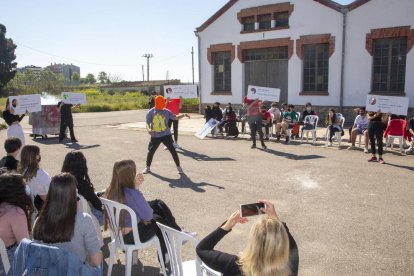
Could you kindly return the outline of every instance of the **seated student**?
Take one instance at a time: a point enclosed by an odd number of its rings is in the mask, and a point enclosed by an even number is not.
[[[5,140],[4,145],[7,155],[0,160],[0,168],[2,167],[6,167],[8,171],[13,171],[17,170],[18,164],[18,160],[15,158],[19,155],[22,144],[20,139],[16,137],[10,137]]]
[[[18,174],[7,173],[0,176],[0,237],[5,244],[11,266],[14,260],[14,253],[18,245],[23,238],[29,238],[30,228],[30,219],[33,208],[31,198],[26,193],[25,185],[22,176]],[[0,275],[5,275],[3,266],[2,262],[0,260]]]
[[[139,237],[142,243],[149,240],[155,235],[159,238],[164,260],[167,253],[166,246],[161,232],[156,223],[157,221],[181,232],[181,228],[177,224],[171,212],[165,203],[159,200],[147,202],[140,189],[145,177],[140,173],[136,174],[136,166],[133,160],[124,160],[115,162],[113,169],[112,179],[110,185],[105,192],[105,198],[124,204],[133,209],[137,217]],[[132,231],[131,218],[129,214],[121,214],[121,223],[124,242],[127,244],[131,244],[135,243]],[[160,202],[162,203],[164,213],[156,212],[159,208]],[[107,228],[108,223],[105,218],[105,228]],[[188,233],[195,236],[195,233]]]
[[[282,118],[282,122],[277,124],[276,127],[276,135],[277,141],[279,141],[282,133],[286,136],[286,142],[288,142],[290,137],[288,137],[287,133],[287,129],[292,129],[297,121],[297,114],[294,110],[294,106],[293,105],[289,105],[287,109],[283,114]]]
[[[335,111],[332,107],[329,111],[326,121],[327,126],[328,124],[329,134],[329,146],[332,146],[332,139],[334,136],[336,131],[337,132],[341,132],[341,135],[344,135],[344,132],[342,128],[341,121],[341,116],[335,112]]]
[[[414,138],[414,117],[410,119],[408,123],[408,136],[411,136],[412,141]],[[413,153],[414,153],[414,147],[410,147],[410,152]]]
[[[226,108],[224,115],[223,121],[226,134],[227,137],[232,136],[237,137],[239,133],[237,126],[237,116],[232,107],[230,106]]]
[[[267,111],[272,115],[272,123],[276,125],[280,120],[282,114],[280,110],[277,107],[277,102],[276,104],[275,102],[271,104],[271,108]]]
[[[246,247],[238,256],[230,254],[214,249],[218,242],[228,234],[237,223],[244,224],[249,219],[241,217],[239,211],[237,211],[230,215],[227,221],[199,242],[196,249],[197,254],[206,265],[219,272],[223,273],[223,276],[230,275],[234,276],[243,275],[278,276],[297,275],[299,262],[299,257],[297,245],[285,223],[280,220],[272,203],[263,199],[266,207],[261,210],[267,215],[260,218],[252,225]]]
[[[70,173],[76,178],[77,182],[77,187],[78,193],[84,197],[88,202],[91,206],[91,211],[98,221],[101,226],[103,225],[103,207],[102,203],[97,195],[94,190],[94,186],[92,183],[88,174],[87,160],[81,151],[73,151],[68,153],[67,152],[61,171],[63,173],[65,172]]]
[[[241,131],[244,135],[245,131],[245,127],[247,120],[247,116],[246,118],[247,112],[247,104],[243,102],[242,105],[242,106],[238,111],[238,118],[237,118],[241,123]]]
[[[18,168],[18,172],[22,174],[27,185],[29,186],[32,199],[36,208],[40,211],[43,203],[46,198],[48,191],[51,179],[48,173],[39,167],[40,161],[41,161],[40,148],[34,145],[27,145],[22,148],[21,154],[21,160]]]
[[[79,256],[82,262],[87,262],[90,266],[97,267],[101,266],[102,256],[100,248],[100,242],[96,232],[94,224],[90,215],[82,212],[77,212],[77,185],[75,177],[68,173],[62,173],[52,178],[46,200],[39,216],[36,220],[33,229],[33,239],[54,246],[67,250]]]
[[[263,105],[260,107],[263,118],[262,119],[262,124],[265,129],[265,140],[269,140],[269,131],[270,127],[272,124],[272,117],[269,111],[267,111],[267,107]]]
[[[311,130],[315,129],[315,125],[310,123],[311,122],[305,122],[305,120],[306,116],[313,115],[317,115],[317,114],[312,108],[312,104],[309,102],[308,101],[305,105],[305,109],[303,113],[302,119],[299,124],[302,125],[301,132],[302,134],[303,132],[303,130]]]
[[[368,139],[369,141],[368,134],[368,126],[369,122],[368,117],[365,110],[365,107],[361,107],[360,109],[359,107],[359,115],[357,115],[356,119],[355,119],[351,133],[350,139],[351,145],[348,149],[356,149],[355,145],[356,139],[358,134],[363,134],[365,138],[365,143],[364,152],[367,153],[368,151]]]
[[[287,111],[288,107],[289,106],[285,103],[282,103],[281,106],[280,110],[282,115],[283,115],[283,113]]]
[[[355,108],[354,111],[357,117],[360,113],[360,108]],[[351,134],[353,127],[352,125],[349,129],[349,137],[351,137]]]

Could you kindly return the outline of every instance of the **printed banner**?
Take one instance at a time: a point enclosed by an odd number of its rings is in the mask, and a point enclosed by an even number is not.
[[[368,95],[366,102],[366,111],[371,111],[375,112],[379,111],[383,113],[389,113],[398,115],[402,115],[406,116],[408,112],[409,98],[407,97],[385,96],[372,95]]]
[[[194,135],[200,139],[204,139],[208,133],[209,133],[218,125],[219,121],[218,121],[213,118],[211,118],[203,127],[203,128],[198,131],[198,132]]]
[[[27,110],[29,113],[37,112],[41,111],[41,99],[40,95],[36,94],[32,94],[34,95],[11,96],[9,98],[9,105],[11,109],[12,110],[13,110],[15,115],[24,114],[25,114]]]
[[[166,98],[175,99],[180,97],[185,98],[196,98],[198,97],[197,92],[197,85],[167,85],[169,86],[164,86],[164,97]]]
[[[86,95],[83,93],[66,92],[62,92],[61,97],[62,101],[66,104],[79,104],[84,105],[87,103],[86,99]]]
[[[263,101],[278,102],[279,102],[280,94],[280,89],[276,88],[272,88],[255,86],[249,85],[248,88],[247,98],[255,100],[255,99],[259,99]]]

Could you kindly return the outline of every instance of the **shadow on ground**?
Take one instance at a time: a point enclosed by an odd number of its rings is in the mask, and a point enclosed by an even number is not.
[[[177,154],[178,153],[184,156],[189,157],[197,161],[235,161],[235,159],[227,157],[211,157],[207,155],[191,151],[184,149],[177,150]]]
[[[260,150],[267,153],[275,155],[280,157],[284,157],[288,159],[295,160],[305,160],[316,159],[325,158],[324,156],[314,155],[298,155],[286,152],[277,151],[272,149],[265,149],[257,148]]]
[[[84,145],[77,143],[70,142],[66,142],[61,144],[65,146],[65,148],[76,150],[82,150],[99,147],[101,146],[99,144],[89,145]],[[51,145],[60,144],[60,143],[57,137],[53,139],[47,138],[49,139],[33,139],[32,138],[33,142],[38,143],[45,145]]]
[[[178,179],[168,178],[160,175],[153,172],[151,172],[151,175],[165,182],[168,182],[170,187],[173,188],[182,188],[191,189],[196,192],[204,193],[206,190],[201,187],[208,186],[214,187],[220,189],[225,189],[224,187],[217,185],[212,184],[205,182],[196,183],[191,180],[188,176],[184,174],[180,174],[180,178]]]

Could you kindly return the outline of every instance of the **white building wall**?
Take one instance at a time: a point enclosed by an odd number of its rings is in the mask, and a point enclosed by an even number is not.
[[[373,0],[349,12],[347,16],[346,48],[345,65],[344,94],[344,106],[364,106],[367,94],[371,92],[372,74],[372,65],[373,59],[366,49],[366,35],[371,33],[371,29],[387,28],[405,26],[412,26],[409,28],[414,29],[414,0],[400,0],[396,1],[384,0]],[[414,70],[414,48],[407,54],[406,67],[406,83],[405,88],[406,96],[410,98],[410,107],[414,107]]]
[[[332,9],[311,0],[293,0],[289,2],[294,5],[294,9],[289,21],[290,25],[289,29],[244,34],[240,34],[241,29],[241,25],[237,18],[237,13],[242,9],[258,6],[285,2],[287,1],[261,0],[240,0],[203,31],[200,34],[200,75],[202,99],[202,103],[211,103],[216,101],[238,103],[242,103],[243,83],[244,76],[243,67],[237,57],[237,46],[236,49],[236,57],[232,64],[232,95],[226,96],[211,95],[213,88],[213,76],[212,67],[207,60],[207,48],[214,44],[231,43],[238,45],[244,41],[254,41],[266,39],[284,38],[289,37],[293,40],[299,39],[301,35],[324,34],[330,34],[335,37],[335,49],[329,63],[329,96],[300,96],[299,94],[302,90],[302,61],[296,54],[296,43],[294,43],[293,54],[289,61],[288,83],[289,103],[296,104],[303,104],[309,100],[315,105],[339,105],[340,85],[341,50],[342,40],[342,14]]]

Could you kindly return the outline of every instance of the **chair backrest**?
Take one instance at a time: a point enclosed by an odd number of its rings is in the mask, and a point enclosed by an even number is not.
[[[345,118],[341,113],[337,113],[337,114],[340,118],[340,122],[343,129],[344,126],[345,120]]]
[[[157,222],[157,224],[161,231],[165,241],[168,253],[170,257],[170,262],[173,276],[183,276],[184,274],[182,264],[182,245],[184,241],[190,241],[195,249],[195,248],[198,243],[197,239],[196,239],[190,235],[180,231],[178,231],[172,228]],[[201,276],[201,262],[197,257],[196,262],[196,266],[197,276]]]
[[[296,112],[297,115],[296,122],[299,122],[300,120],[301,113],[300,112]]]
[[[2,260],[4,270],[7,276],[7,274],[10,268],[10,264],[6,248],[4,243],[2,239],[0,237],[0,248],[1,262]]]
[[[104,206],[108,220],[109,226],[111,231],[110,232],[111,237],[121,248],[125,248],[125,244],[123,239],[122,228],[120,225],[121,212],[127,213],[126,212],[130,214],[131,220],[132,230],[134,241],[136,245],[141,243],[138,233],[137,222],[136,214],[131,208],[124,204],[120,203],[104,198],[100,198]]]
[[[392,119],[394,120],[390,120],[388,125],[387,128],[386,132],[388,132],[388,135],[397,136],[404,136],[405,133],[406,121],[402,119]]]
[[[304,119],[304,123],[308,123],[312,125],[316,128],[318,124],[319,118],[317,115],[307,115]]]
[[[104,245],[103,240],[103,238],[101,230],[99,223],[97,219],[93,214],[87,201],[82,195],[78,195],[79,199],[79,203],[80,203],[78,207],[79,211],[86,213],[88,213],[92,218],[92,220],[95,226],[96,230],[100,243],[101,247]]]

